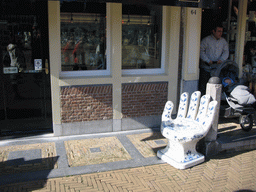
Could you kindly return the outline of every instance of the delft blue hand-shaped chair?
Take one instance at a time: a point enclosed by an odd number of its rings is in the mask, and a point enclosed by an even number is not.
[[[176,119],[172,119],[171,115],[174,105],[172,101],[167,101],[162,115],[161,132],[164,137],[167,138],[168,142],[167,147],[157,152],[157,156],[166,162],[179,169],[185,169],[191,167],[200,163],[204,162],[205,158],[204,156],[196,151],[196,145],[199,140],[206,136],[212,125],[216,111],[217,101],[210,101],[210,95],[205,95],[200,98],[201,94],[200,91],[195,91],[191,96],[189,106],[188,105],[188,93],[183,93],[180,98],[178,113]]]

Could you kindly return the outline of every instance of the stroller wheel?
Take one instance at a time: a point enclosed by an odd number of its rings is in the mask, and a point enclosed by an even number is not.
[[[246,114],[248,115],[241,115],[239,118],[239,122],[242,129],[247,132],[251,130],[253,125],[253,118],[251,114]]]

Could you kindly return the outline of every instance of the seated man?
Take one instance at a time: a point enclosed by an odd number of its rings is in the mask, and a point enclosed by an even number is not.
[[[256,100],[254,96],[250,91],[250,90],[247,86],[243,85],[240,84],[236,82],[229,77],[224,77],[222,81],[223,86],[223,90],[227,95],[232,97],[236,99],[238,103],[238,104],[243,105],[253,105],[254,109],[256,106]]]

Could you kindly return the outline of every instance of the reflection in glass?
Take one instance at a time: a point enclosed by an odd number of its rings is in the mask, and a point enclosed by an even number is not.
[[[0,15],[0,20],[3,22],[0,22],[0,46],[3,66],[6,71],[3,71],[8,73],[8,70],[14,70],[15,67],[17,72],[32,73],[39,72],[43,70],[37,70],[35,66],[35,61],[40,59],[42,68],[44,68],[45,59],[49,58],[48,57],[48,46],[47,41],[42,40],[45,36],[47,29],[45,29],[45,20],[40,19],[45,16],[37,15],[4,15]]]
[[[124,9],[127,10],[128,8],[128,14],[123,14],[122,21],[122,69],[130,69],[153,68],[161,68],[160,58],[161,42],[161,9],[156,9],[153,7],[148,8],[149,15],[141,13],[130,14],[129,7]]]
[[[89,13],[79,13],[65,12],[61,12],[61,41],[62,71],[81,70],[99,70],[106,69],[105,46],[106,48],[105,29],[106,27],[105,14]]]

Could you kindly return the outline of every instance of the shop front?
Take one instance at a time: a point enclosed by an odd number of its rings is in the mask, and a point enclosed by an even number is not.
[[[47,1],[29,1],[14,0],[10,1],[1,1],[0,28],[0,84],[0,110],[1,136],[25,134],[32,134],[42,132],[52,132],[52,122],[51,118],[52,114],[51,103],[51,91],[50,87],[48,33],[48,28]]]
[[[149,3],[124,1],[120,2],[71,0],[73,1],[39,0],[13,0],[1,2],[0,35],[1,57],[0,117],[2,134],[8,134],[14,131],[24,132],[52,132],[54,136],[73,135],[131,130],[147,128],[158,129],[161,121],[162,110],[166,101],[170,100],[177,104],[180,93],[186,91],[190,93],[198,89],[199,73],[199,61],[203,5],[208,9],[218,9],[217,2],[213,8],[206,5],[214,5],[208,1],[193,1],[188,4],[162,5],[149,1]],[[241,24],[245,20],[242,16],[238,23],[238,29]],[[236,51],[236,59],[240,59],[242,54]],[[238,7],[242,13],[246,10]],[[237,43],[244,40],[237,38]],[[236,43],[237,50],[240,44]],[[242,33],[236,33],[238,37]]]
[[[168,99],[176,103],[178,90],[179,64],[180,31],[181,25],[181,7],[156,5],[157,4],[135,3],[92,2],[78,1],[48,1],[49,13],[49,43],[51,67],[51,85],[53,92],[53,128],[55,136],[113,132],[150,128],[159,128],[163,106]],[[195,22],[200,16],[200,10],[197,15],[193,15]],[[191,10],[187,8],[187,18]],[[194,36],[200,39],[200,33]],[[199,53],[199,48],[195,51]],[[197,53],[194,58],[198,57]]]
[[[186,91],[191,93],[198,89],[199,73],[199,63],[202,16],[203,11],[202,7],[217,12],[222,9],[220,1],[189,1],[190,4],[157,4],[152,1],[143,2],[139,1],[135,3],[130,1],[101,2],[71,1],[48,1],[49,18],[49,43],[51,67],[51,82],[53,102],[53,128],[55,136],[133,130],[147,128],[159,128],[163,106],[168,99],[177,104],[180,93]],[[235,57],[238,62],[243,56],[243,50],[239,51],[243,44],[244,33],[236,33]],[[246,19],[243,15],[246,10],[244,1],[240,0],[238,8],[240,12],[238,18],[237,27],[241,32],[245,32],[243,24]],[[174,1],[180,3],[185,1]]]

